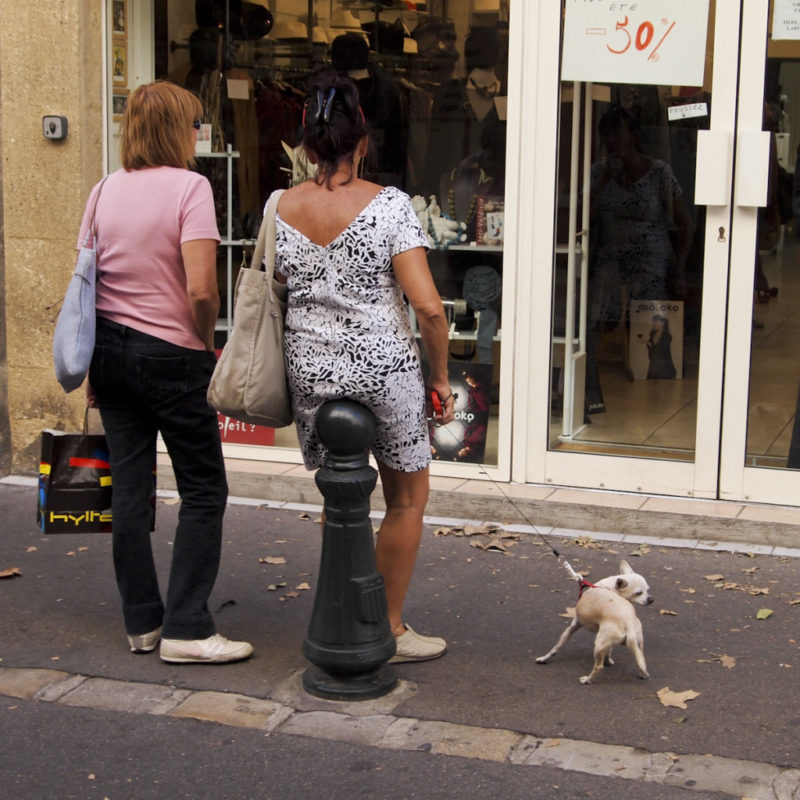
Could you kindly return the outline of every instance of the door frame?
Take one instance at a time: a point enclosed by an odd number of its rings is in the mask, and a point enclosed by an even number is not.
[[[800,470],[746,466],[746,457],[752,334],[753,255],[757,244],[757,209],[748,202],[747,194],[751,187],[754,159],[766,161],[768,142],[762,133],[762,125],[769,11],[772,4],[762,0],[744,0],[743,6],[740,85],[738,95],[737,161],[747,164],[747,169],[738,171],[734,180],[734,199],[732,211],[732,246],[728,319],[744,321],[728,324],[726,350],[725,394],[723,403],[719,495],[721,499],[795,505],[800,494]],[[766,196],[766,177],[758,187]]]
[[[519,379],[515,410],[516,422],[526,417],[525,439],[524,452],[515,451],[514,474],[523,473],[525,482],[577,487],[706,498],[719,497],[724,365],[726,342],[726,313],[734,312],[744,319],[743,327],[749,331],[752,296],[752,250],[748,290],[728,309],[731,236],[720,242],[716,233],[721,226],[730,231],[734,142],[737,107],[738,59],[741,9],[725,7],[725,14],[709,14],[709,35],[714,35],[711,115],[708,146],[698,153],[696,195],[714,201],[707,204],[695,449],[695,461],[687,462],[549,450],[550,381],[552,324],[551,298],[554,290],[555,194],[558,114],[553,114],[559,103],[561,3],[540,4],[536,31],[529,19],[528,40],[538,42],[535,87],[528,86],[522,100],[523,107],[536,107],[537,114],[523,119],[522,140],[535,144],[520,160],[521,171],[536,178],[523,184],[520,199],[520,218],[533,220],[529,228],[520,230],[520,251],[534,253],[529,284],[520,279],[518,321],[525,319],[521,306],[527,306],[530,322],[528,347],[520,346],[515,374]],[[750,15],[757,0],[745,0]],[[742,286],[737,283],[731,289],[742,294]]]

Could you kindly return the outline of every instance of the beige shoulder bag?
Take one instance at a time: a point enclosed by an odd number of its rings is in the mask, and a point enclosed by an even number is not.
[[[251,265],[240,270],[235,286],[232,330],[212,375],[207,395],[209,405],[229,417],[246,422],[275,428],[287,426],[292,422],[290,399],[286,379],[283,344],[284,321],[287,288],[274,279],[276,208],[283,190],[277,190],[270,196],[257,239]]]

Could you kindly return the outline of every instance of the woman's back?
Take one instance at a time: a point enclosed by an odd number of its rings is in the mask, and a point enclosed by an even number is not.
[[[329,190],[324,184],[319,185],[312,181],[308,181],[288,191],[282,196],[278,210],[282,219],[312,242],[321,246],[329,244],[350,225],[381,191],[382,187],[376,184],[361,180],[354,180]]]

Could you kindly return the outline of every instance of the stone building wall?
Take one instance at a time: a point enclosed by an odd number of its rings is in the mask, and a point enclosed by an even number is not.
[[[0,334],[0,445],[4,450],[0,470],[18,473],[34,473],[38,464],[40,431],[46,427],[74,429],[82,424],[84,401],[82,389],[66,396],[53,375],[51,344],[55,318],[75,262],[78,228],[88,191],[102,175],[103,155],[102,76],[102,3],[97,0],[63,0],[21,4],[13,0],[0,0],[0,201],[2,242],[0,276],[4,305],[0,304],[0,324],[4,323],[5,337]],[[44,139],[41,118],[49,113],[68,118],[68,137],[60,142]]]

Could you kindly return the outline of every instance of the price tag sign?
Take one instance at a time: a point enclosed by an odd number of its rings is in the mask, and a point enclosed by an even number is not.
[[[634,0],[627,2],[616,0],[566,0],[566,6],[561,79],[567,81],[693,86],[703,85],[709,6],[709,0]]]
[[[772,27],[772,37],[774,40],[783,39],[791,39],[795,40],[800,39],[800,0],[774,0],[774,5]]]

